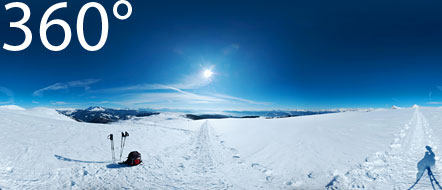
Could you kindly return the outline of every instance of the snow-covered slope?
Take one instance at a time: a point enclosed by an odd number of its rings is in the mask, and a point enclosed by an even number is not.
[[[20,111],[26,110],[24,108],[14,105],[2,105],[4,106],[0,106],[0,109],[15,110],[22,110]]]
[[[402,129],[398,132],[387,150],[375,153],[371,156],[366,158],[365,161],[354,167],[346,173],[337,175],[327,187],[330,189],[409,189],[416,182],[414,189],[440,189],[434,184],[438,181],[430,181],[429,176],[423,176],[420,181],[416,181],[418,176],[416,174],[418,170],[424,173],[427,166],[440,161],[440,159],[437,155],[437,150],[440,145],[440,120],[437,116],[441,114],[441,110],[436,108],[421,108],[413,106],[414,113],[407,123],[403,125]],[[424,156],[426,146],[431,147],[436,154],[436,156],[428,157]],[[442,167],[438,165],[431,168],[434,175],[440,177]],[[427,120],[426,115],[431,116],[430,120]]]
[[[168,113],[109,124],[97,124],[79,123],[50,109],[44,108],[25,110],[0,109],[0,189],[6,189],[202,189],[391,189],[406,189],[416,181],[417,164],[424,155],[426,145],[431,146],[436,156],[436,166],[432,168],[436,178],[440,177],[442,168],[438,166],[438,149],[442,135],[442,108],[413,108],[394,110],[379,110],[371,112],[350,112],[279,119],[236,119],[191,121],[176,114]],[[118,161],[120,148],[120,134],[124,130],[131,134],[127,139],[122,159],[131,151],[136,150],[141,153],[144,164],[136,167],[121,167],[112,163],[111,158],[110,142],[106,137],[112,132],[115,136],[116,156]],[[416,185],[416,189],[427,189],[432,186],[426,176]]]

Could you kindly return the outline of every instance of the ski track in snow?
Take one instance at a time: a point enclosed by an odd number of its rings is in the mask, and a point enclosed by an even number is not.
[[[18,163],[0,162],[0,188],[5,189],[125,189],[165,189],[202,190],[247,189],[279,189],[271,183],[271,171],[260,164],[243,160],[236,149],[225,146],[223,142],[215,133],[206,120],[197,131],[168,128],[156,125],[151,125],[144,128],[137,128],[138,132],[154,130],[158,133],[169,134],[173,133],[183,138],[179,142],[165,148],[161,154],[143,154],[143,164],[136,167],[122,167],[109,161],[75,159],[75,155],[54,154],[50,156],[52,160],[47,160],[46,155],[35,149],[42,146],[25,145],[25,150],[16,150],[16,154],[24,156],[23,160],[37,160],[30,157],[44,157],[43,161],[56,163],[62,166],[55,169],[44,171],[37,170],[45,164],[32,163],[35,167],[27,175],[19,177],[25,169],[21,168]],[[57,147],[70,147],[68,139],[55,140],[50,138],[42,143],[46,145],[45,149],[50,152],[58,152]],[[76,136],[74,141],[87,142],[90,136]],[[41,128],[43,134],[56,136],[55,132],[45,131],[45,128]],[[32,139],[17,139],[17,143],[32,142]],[[90,147],[92,152],[102,150],[98,145]],[[119,153],[118,141],[116,141],[115,154]],[[136,148],[144,145],[137,144]],[[130,143],[136,143],[130,139]],[[85,129],[76,128],[81,131]],[[110,156],[110,152],[105,152]],[[48,129],[54,126],[49,126]]]
[[[366,158],[364,162],[344,174],[339,174],[335,175],[331,182],[325,187],[330,190],[350,189],[348,190],[369,189],[377,189],[388,190],[386,189],[401,190],[408,189],[416,181],[417,163],[423,158],[425,151],[425,146],[431,146],[437,156],[437,146],[434,144],[438,144],[432,136],[432,130],[426,119],[417,106],[409,122],[405,124],[402,130],[396,135],[387,152],[378,152],[374,155]],[[413,189],[433,189],[426,173]],[[437,178],[442,173],[440,167],[432,167],[433,173]],[[440,159],[436,157],[436,163]]]
[[[178,167],[186,170],[186,168],[190,168],[190,172],[188,171],[183,172],[188,172],[186,178],[184,186],[190,189],[227,189],[233,185],[228,183],[223,174],[217,169],[219,164],[215,156],[214,148],[212,146],[210,139],[208,122],[206,121],[201,127],[197,135],[192,138],[187,147],[184,147],[184,149],[191,148],[191,150],[185,152],[191,153],[182,158],[186,159]]]
[[[255,164],[248,164],[240,158],[238,151],[234,148],[227,147],[224,145],[224,141],[219,140],[218,136],[214,135],[208,121],[206,121],[201,127],[199,131],[190,139],[188,143],[180,147],[174,148],[172,150],[168,155],[172,156],[177,153],[178,150],[182,151],[182,159],[177,166],[171,166],[178,169],[181,184],[175,185],[178,187],[186,187],[183,189],[200,189],[205,190],[214,189],[273,189],[268,182],[269,177],[264,174],[266,172],[255,170]],[[243,180],[248,177],[248,181]],[[238,176],[234,178],[230,176]]]

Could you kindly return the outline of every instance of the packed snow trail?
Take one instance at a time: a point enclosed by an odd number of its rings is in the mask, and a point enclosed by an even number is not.
[[[0,138],[0,186],[1,190],[16,189],[154,189],[210,190],[239,189],[273,189],[266,186],[265,175],[248,165],[242,164],[232,157],[232,151],[224,147],[211,131],[209,123],[202,121],[190,121],[180,117],[164,115],[152,117],[145,120],[136,120],[108,125],[100,125],[75,122],[62,116],[58,118],[37,115],[33,112],[20,112],[12,113],[8,111],[0,111],[2,140]],[[124,157],[132,150],[137,150],[142,153],[143,164],[135,167],[124,167],[111,163],[110,141],[105,137],[110,133],[118,134],[122,131],[127,131],[132,135],[127,139]]]
[[[387,189],[402,190],[407,189],[413,185],[416,181],[417,167],[418,162],[423,158],[427,145],[431,147],[436,151],[437,147],[432,136],[432,130],[426,119],[417,106],[410,121],[404,125],[404,127],[396,136],[390,146],[390,150],[385,152],[379,152],[370,157],[366,158],[365,162],[360,164],[355,168],[342,175],[336,175],[332,181],[327,185],[327,189]],[[429,179],[426,173],[413,189],[433,189]],[[440,177],[441,172],[439,168],[432,168],[433,173],[436,177]]]
[[[194,134],[192,138],[186,143],[180,146],[172,148],[166,155],[171,156],[181,155],[175,168],[178,170],[181,184],[175,186],[180,187],[185,187],[185,189],[217,190],[234,189],[274,189],[268,181],[264,172],[255,169],[253,163],[247,163],[241,160],[239,155],[234,148],[230,148],[223,145],[223,141],[220,141],[212,132],[209,122],[205,121],[201,126],[198,132]]]
[[[185,150],[184,155],[181,157],[184,158],[178,166],[182,171],[181,175],[185,178],[183,186],[190,189],[227,189],[233,185],[226,182],[225,176],[218,170],[217,165],[219,164],[215,157],[215,153],[212,146],[210,139],[208,122],[206,120],[200,128],[200,129],[188,143],[183,147],[179,147],[173,151],[176,153],[177,149]]]

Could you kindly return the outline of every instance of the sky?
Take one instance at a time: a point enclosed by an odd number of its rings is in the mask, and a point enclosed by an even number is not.
[[[33,33],[33,42],[26,50],[19,52],[0,51],[0,105],[14,104],[24,107],[66,107],[83,108],[91,106],[101,106],[119,108],[157,108],[211,110],[312,109],[407,106],[418,104],[424,106],[442,106],[442,1],[378,1],[327,1],[323,0],[303,1],[244,1],[240,0],[206,1],[187,0],[141,1],[130,0],[134,11],[129,19],[122,21],[115,18],[112,13],[112,6],[116,1],[96,0],[106,8],[109,18],[109,35],[105,46],[97,52],[88,52],[81,47],[76,34],[76,20],[80,7],[89,1],[68,1],[68,8],[57,10],[49,19],[63,19],[71,26],[73,33],[70,45],[62,52],[51,52],[42,45],[39,34],[39,23],[45,11],[56,1],[23,1],[31,8],[31,17],[27,24]],[[19,9],[6,11],[3,6],[11,1],[1,1],[0,6],[0,43],[19,44],[25,39],[22,31],[8,27],[10,22],[20,20],[22,14]],[[90,44],[95,44],[99,41],[101,26],[98,11],[92,9],[87,12],[85,19],[85,37]],[[52,26],[48,31],[49,41],[54,44],[60,44],[64,37],[62,28]],[[204,71],[210,71],[214,74],[204,78]],[[118,10],[124,13],[123,7]]]

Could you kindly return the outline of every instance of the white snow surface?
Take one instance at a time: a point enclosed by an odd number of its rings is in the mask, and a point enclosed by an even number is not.
[[[218,189],[367,189],[407,189],[416,181],[417,163],[424,157],[426,145],[431,146],[436,156],[436,165],[432,167],[432,171],[437,180],[442,179],[438,150],[442,133],[442,108],[415,107],[395,110],[377,110],[370,112],[350,112],[277,119],[258,118],[254,119],[192,120],[185,119],[178,114],[168,113],[142,118],[138,118],[111,124],[91,124],[77,122],[48,108],[36,108],[28,110],[0,109],[0,189],[187,189],[213,190]],[[120,151],[120,134],[123,130],[129,132],[123,154],[123,160],[130,151],[137,150],[142,154],[143,164],[135,167],[122,167],[112,163],[110,141],[106,138],[110,133],[114,133],[115,153],[118,162]],[[414,189],[432,189],[429,177],[425,174]]]
[[[16,110],[24,110],[26,109],[19,106],[13,105],[2,105],[4,106],[0,106],[0,109]]]

